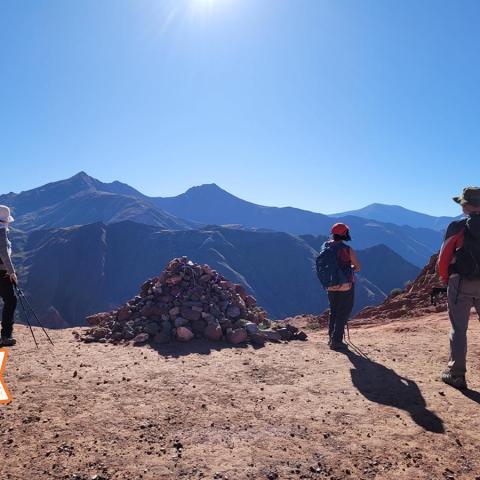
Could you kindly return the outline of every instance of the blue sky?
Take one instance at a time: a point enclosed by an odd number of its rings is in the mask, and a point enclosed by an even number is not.
[[[104,181],[122,180],[150,195],[175,195],[194,185],[214,182],[242,198],[266,205],[289,205],[327,213],[357,208],[373,202],[397,204],[436,215],[458,213],[450,198],[465,185],[479,184],[480,40],[480,1],[379,0],[1,0],[0,5],[0,192],[21,191],[83,171]]]

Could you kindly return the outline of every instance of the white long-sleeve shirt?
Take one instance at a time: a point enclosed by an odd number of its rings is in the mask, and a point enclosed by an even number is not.
[[[16,273],[11,259],[12,247],[7,235],[8,229],[7,225],[3,226],[0,224],[0,271],[3,270],[10,274]]]

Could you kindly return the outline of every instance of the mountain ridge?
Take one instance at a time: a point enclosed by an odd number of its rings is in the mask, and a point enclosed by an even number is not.
[[[246,229],[285,232],[296,235],[328,235],[333,221],[329,216],[292,207],[267,207],[243,200],[227,192],[214,183],[191,188],[176,197],[147,197],[133,188],[120,182],[104,183],[89,176],[84,171],[66,180],[50,183],[41,187],[18,194],[9,194],[0,197],[0,202],[7,203],[12,207],[17,218],[16,227],[26,231],[39,228],[64,227],[102,221],[106,223],[113,223],[127,219],[174,230],[181,230],[201,228],[205,225],[239,225]],[[344,220],[349,223],[357,248],[364,249],[383,243],[417,267],[422,267],[439,247],[442,240],[442,232],[432,229],[403,226],[348,215]]]
[[[328,306],[327,298],[316,277],[314,267],[317,250],[300,237],[281,232],[254,232],[217,226],[210,230],[163,230],[153,226],[126,221],[106,225],[100,222],[83,226],[60,229],[37,230],[29,234],[16,233],[16,240],[25,245],[22,251],[17,251],[14,260],[35,308],[44,316],[52,306],[62,319],[71,325],[81,325],[88,314],[113,309],[133,296],[144,281],[158,275],[172,258],[186,255],[197,263],[209,265],[234,282],[242,284],[257,298],[259,304],[267,309],[272,318],[282,318],[305,312],[321,313]],[[386,297],[385,287],[378,287],[367,275],[358,277],[356,311],[367,305],[379,303]],[[408,280],[416,276],[418,269],[392,252],[382,260],[395,274],[391,276],[395,286],[400,287]],[[374,282],[382,282],[378,275]]]
[[[389,223],[393,223],[400,226],[407,225],[417,228],[428,228],[442,231],[455,219],[454,217],[444,216],[437,217],[408,209],[402,206],[377,203],[372,203],[362,208],[330,215],[330,217],[336,218],[340,218],[348,216],[355,216]]]

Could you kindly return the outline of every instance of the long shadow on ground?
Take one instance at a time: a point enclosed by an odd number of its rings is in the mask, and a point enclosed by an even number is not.
[[[461,392],[464,396],[477,403],[480,404],[480,392],[474,390],[468,389],[462,391]]]
[[[349,359],[354,367],[351,371],[352,383],[365,398],[372,402],[397,408],[406,411],[418,425],[428,431],[436,433],[444,433],[445,431],[442,419],[427,408],[426,402],[416,382],[398,375],[395,371],[366,357],[359,355],[349,350],[345,354]]]

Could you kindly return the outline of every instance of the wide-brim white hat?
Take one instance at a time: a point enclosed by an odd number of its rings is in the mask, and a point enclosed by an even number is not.
[[[0,205],[0,222],[6,223],[10,223],[14,221],[14,219],[11,215],[11,213],[9,207],[2,205]]]

